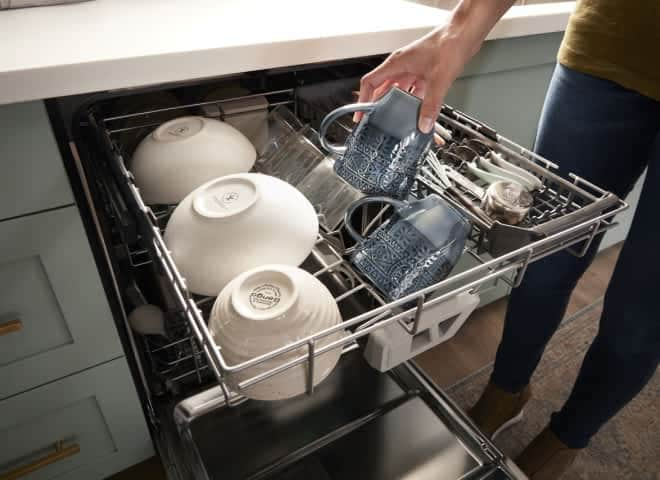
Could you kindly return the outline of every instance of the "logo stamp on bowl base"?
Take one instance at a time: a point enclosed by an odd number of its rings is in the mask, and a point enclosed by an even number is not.
[[[282,297],[280,289],[278,286],[270,284],[263,284],[253,289],[249,296],[249,302],[252,308],[259,310],[268,310],[278,305]]]

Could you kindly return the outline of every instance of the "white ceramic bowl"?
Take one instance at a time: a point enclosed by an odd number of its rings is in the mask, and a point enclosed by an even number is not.
[[[189,193],[202,184],[214,178],[234,173],[247,172],[252,168],[256,159],[256,151],[250,141],[238,130],[225,122],[200,116],[186,116],[171,120],[161,125],[141,141],[133,154],[129,168],[135,177],[135,182],[140,191],[145,202],[149,204],[177,204]]]
[[[255,173],[245,173],[222,177],[206,183],[189,194],[175,209],[165,229],[164,239],[181,274],[186,278],[188,287],[194,293],[216,296],[229,281],[242,272],[261,265],[275,263],[297,266],[301,264],[310,253],[316,241],[318,233],[318,221],[314,208],[304,196],[292,186],[274,177]]]
[[[218,296],[211,313],[210,328],[216,342],[228,363],[236,365],[338,324],[342,321],[336,302],[326,287],[315,277],[302,269],[285,265],[265,265],[240,274],[227,285]],[[304,393],[306,389],[307,364],[303,363],[246,388],[240,392],[250,398],[262,400],[276,400],[288,398]],[[230,375],[229,382],[234,389],[242,381],[273,369],[307,353],[307,347],[303,346],[256,365]],[[330,350],[314,359],[314,386],[324,380],[335,366],[341,354],[341,347]],[[341,330],[321,338],[315,345],[317,349],[339,339],[345,334]]]

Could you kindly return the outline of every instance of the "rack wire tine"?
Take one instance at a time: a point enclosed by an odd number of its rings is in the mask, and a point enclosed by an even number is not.
[[[306,390],[309,395],[313,394],[314,390],[314,381],[315,359],[315,343],[314,339],[310,339],[308,343],[308,364],[306,380],[307,387]]]
[[[522,281],[532,257],[533,251],[530,250],[526,256],[524,262],[518,270],[515,278],[513,283],[513,287],[515,288],[519,287]]]
[[[419,330],[419,325],[424,306],[424,297],[420,296],[417,300],[417,305],[414,318],[412,330],[412,335],[416,335]]]

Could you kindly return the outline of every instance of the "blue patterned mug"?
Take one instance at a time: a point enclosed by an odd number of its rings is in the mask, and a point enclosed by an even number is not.
[[[321,145],[327,150],[339,156],[334,167],[336,173],[348,183],[364,193],[372,195],[383,195],[401,199],[405,198],[412,187],[420,162],[429,150],[433,137],[432,133],[425,134],[418,129],[418,117],[421,104],[420,99],[395,87],[375,103],[358,103],[342,106],[329,113],[322,121],[319,132]],[[348,137],[344,146],[334,145],[327,141],[326,136],[329,127],[338,117],[358,111],[365,112],[361,120]]]
[[[352,264],[392,301],[436,283],[447,277],[462,254],[470,229],[470,224],[462,214],[437,195],[432,194],[422,199],[410,202],[403,202],[387,197],[369,196],[354,202],[346,212],[345,221],[346,230],[358,243],[351,257]],[[396,209],[392,216],[365,239],[351,226],[351,218],[356,209],[365,204],[375,202],[389,203]]]

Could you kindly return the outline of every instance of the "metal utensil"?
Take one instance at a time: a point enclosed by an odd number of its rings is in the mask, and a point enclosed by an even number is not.
[[[475,161],[465,163],[468,171],[478,178],[489,184],[494,183],[500,181],[513,181],[510,177],[498,174],[479,168]]]
[[[527,215],[533,203],[533,197],[526,189],[517,183],[513,182],[493,182],[486,191],[481,207],[486,214],[494,220],[498,220],[509,225],[516,225],[523,221]]]
[[[504,178],[519,184],[529,190],[533,190],[536,188],[536,184],[529,180],[528,176],[523,176],[498,166],[493,163],[486,157],[479,157],[478,161],[480,166],[489,172],[500,176]]]
[[[434,129],[435,133],[439,136],[445,140],[452,140],[453,136],[451,131],[442,126],[439,122],[435,122]]]
[[[422,173],[427,181],[431,183],[434,187],[445,191],[473,213],[475,215],[486,225],[490,225],[491,220],[480,207],[474,204],[472,200],[455,187],[449,178],[445,169],[440,169],[437,176],[427,167],[422,167]]]
[[[466,190],[475,197],[480,200],[484,198],[485,190],[477,185],[466,177],[454,169],[450,167],[446,167],[445,171],[450,180],[451,180]]]
[[[468,139],[464,139],[461,143],[477,151],[481,155],[485,155],[492,151],[490,147],[487,144],[480,140],[475,138],[470,138]]]
[[[520,167],[504,159],[503,155],[496,152],[491,151],[487,157],[490,162],[511,173],[513,173],[525,179],[528,184],[528,188],[533,191],[536,190],[541,190],[543,187],[543,183],[534,175]]]

